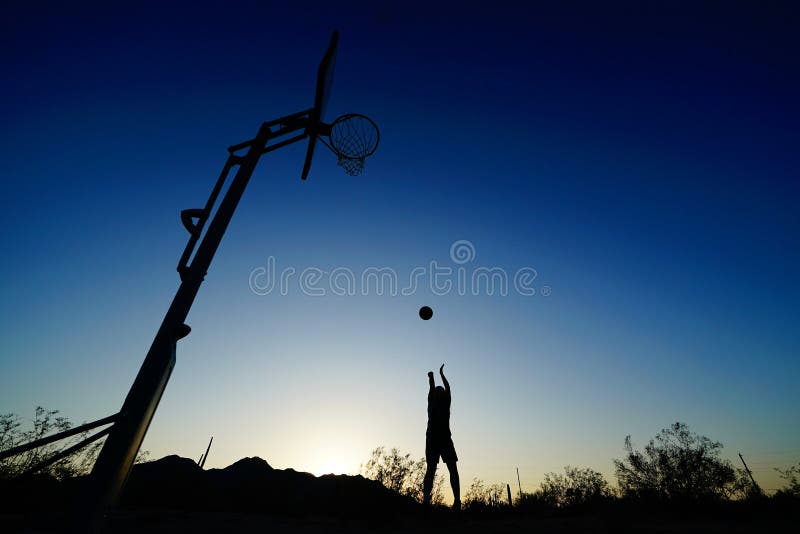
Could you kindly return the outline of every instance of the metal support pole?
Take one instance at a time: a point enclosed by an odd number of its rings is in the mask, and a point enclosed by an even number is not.
[[[56,454],[25,471],[22,476],[34,473],[69,456],[89,444],[103,437],[111,432],[112,427],[104,429],[93,435],[88,437],[76,444]]]
[[[118,418],[119,414],[114,415],[89,423],[84,424],[68,430],[42,438],[38,440],[14,447],[0,453],[0,460],[25,452],[32,449],[37,448],[62,439],[76,435],[88,430],[114,422]]]
[[[270,130],[268,124],[262,124],[257,135],[249,144],[249,149],[239,162],[238,170],[203,238],[191,263],[183,274],[181,283],[120,411],[121,417],[113,427],[99,455],[91,474],[89,502],[95,507],[90,513],[90,528],[97,529],[101,523],[104,509],[116,500],[129,475],[132,466],[167,384],[176,360],[176,341],[188,333],[184,322],[235,210],[270,136]]]

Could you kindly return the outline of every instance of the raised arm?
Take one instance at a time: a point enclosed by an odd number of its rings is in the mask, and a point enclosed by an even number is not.
[[[440,368],[440,375],[442,379],[445,389],[449,394],[450,392],[450,387],[449,383],[444,374],[443,371],[444,364],[442,364]]]
[[[430,387],[429,392],[432,392],[435,388],[434,374],[431,370],[430,372],[428,372],[429,385]]]

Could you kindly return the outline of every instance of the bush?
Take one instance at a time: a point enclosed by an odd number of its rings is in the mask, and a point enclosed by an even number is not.
[[[756,483],[755,485],[749,474],[745,469],[739,468],[735,468],[735,479],[728,489],[726,495],[729,499],[736,500],[758,499],[765,496],[762,490]]]
[[[630,434],[625,440],[626,458],[614,461],[616,477],[623,496],[667,500],[692,500],[730,498],[737,490],[735,470],[729,461],[720,458],[722,444],[691,432],[686,424],[678,422],[661,431],[645,447],[643,451],[633,450]]]
[[[515,500],[514,505],[516,509],[530,513],[540,513],[552,510],[552,503],[545,498],[541,489],[538,489],[532,492],[523,492],[519,494]]]
[[[501,484],[486,485],[482,480],[475,478],[466,493],[463,504],[466,509],[487,508],[499,508],[508,504],[505,499],[506,491],[506,487]]]
[[[0,414],[0,450],[5,450],[40,439],[49,434],[65,431],[73,426],[67,418],[58,415],[59,410],[47,410],[41,407],[36,407],[32,430],[23,431],[19,417],[14,414]],[[50,457],[85,438],[88,431],[70,438],[36,448],[0,461],[0,478],[12,478],[25,472]],[[88,473],[102,444],[96,443],[89,447],[57,462],[38,472],[48,474],[60,480],[71,477]]]
[[[787,497],[800,498],[800,461],[798,464],[790,467],[786,470],[782,470],[777,468],[775,469],[781,478],[787,481],[787,485],[780,489],[778,491],[776,495],[782,497]]]
[[[365,477],[379,482],[387,488],[396,492],[410,497],[419,502],[423,502],[423,486],[427,465],[424,457],[414,461],[409,454],[402,454],[398,449],[392,448],[388,453],[381,445],[372,451],[370,459],[362,468],[362,472]],[[431,498],[431,504],[439,505],[443,503],[443,475],[437,475],[434,480]]]
[[[612,494],[607,482],[602,474],[589,468],[578,468],[566,466],[564,475],[553,473],[547,473],[544,480],[541,484],[541,498],[547,505],[558,508],[588,504],[608,497]]]
[[[37,407],[35,410],[32,430],[22,431],[22,422],[16,414],[0,414],[0,452],[14,447],[40,439],[52,433],[62,432],[72,428],[72,424],[68,418],[59,415],[59,411]],[[24,452],[0,461],[0,478],[10,479],[20,475],[42,462],[84,439],[89,435],[89,431],[85,431],[72,437]],[[49,475],[59,480],[88,474],[93,466],[105,438],[101,439],[38,471],[39,473]],[[145,461],[148,455],[148,451],[140,451],[136,459],[137,463]]]

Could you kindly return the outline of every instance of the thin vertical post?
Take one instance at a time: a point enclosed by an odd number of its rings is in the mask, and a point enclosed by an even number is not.
[[[204,455],[203,454],[202,459],[200,463],[200,468],[202,469],[208,457],[209,452],[213,441],[213,435],[210,440],[207,448]]]
[[[519,469],[517,466],[516,470],[518,479],[519,491],[520,498],[522,495],[521,482],[520,480]]]
[[[749,476],[754,487],[757,493],[761,494],[761,489],[754,479],[754,478],[741,453],[739,453],[740,460],[741,460],[744,466],[745,470]]]
[[[512,499],[510,485],[511,484],[507,484],[507,492],[508,502],[509,506],[512,506]]]

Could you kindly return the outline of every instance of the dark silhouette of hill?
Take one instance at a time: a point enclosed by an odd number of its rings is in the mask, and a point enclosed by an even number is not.
[[[193,460],[173,455],[134,466],[119,504],[121,510],[135,510],[263,514],[287,517],[325,517],[385,522],[400,517],[407,518],[419,514],[420,506],[411,499],[390,491],[379,483],[361,476],[335,475],[316,476],[291,469],[274,469],[263,459],[256,457],[242,459],[223,469],[202,469]],[[62,522],[69,513],[70,504],[79,499],[86,481],[85,477],[60,482],[49,476],[39,475],[15,480],[0,480],[0,514],[12,514],[22,524],[41,524],[51,526]]]
[[[318,477],[291,469],[274,469],[263,459],[256,457],[242,459],[223,469],[202,470],[193,460],[176,456],[168,456],[159,460],[134,466],[121,501],[123,507],[134,507],[251,512],[285,515],[331,515],[343,517],[363,517],[367,515],[391,517],[399,513],[408,514],[418,507],[414,501],[388,490],[379,483],[360,476],[326,475]]]

